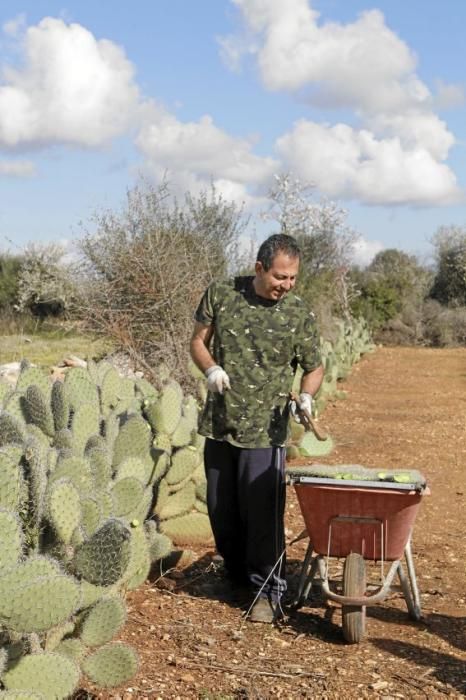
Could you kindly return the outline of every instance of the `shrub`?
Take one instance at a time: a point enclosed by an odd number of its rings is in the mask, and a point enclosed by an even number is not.
[[[238,252],[239,238],[245,224],[236,205],[227,203],[214,190],[203,192],[197,197],[186,195],[182,204],[171,198],[167,184],[155,188],[144,183],[128,193],[126,208],[120,213],[104,212],[95,216],[96,229],[93,233],[86,231],[79,245],[83,258],[83,269],[86,274],[80,306],[80,315],[89,329],[109,336],[132,357],[136,364],[157,377],[156,369],[161,362],[168,366],[170,374],[187,386],[193,381],[187,369],[189,364],[189,341],[193,326],[193,313],[204,290],[214,277],[222,276],[241,263]]]

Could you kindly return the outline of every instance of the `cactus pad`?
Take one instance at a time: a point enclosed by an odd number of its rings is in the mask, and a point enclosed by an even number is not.
[[[114,504],[113,512],[118,517],[126,515],[131,512],[137,507],[143,496],[144,488],[140,481],[133,477],[127,477],[116,482],[112,488],[111,493]]]
[[[208,516],[200,513],[191,513],[160,522],[160,528],[161,532],[171,538],[175,544],[184,545],[192,544],[191,545],[204,543],[212,539],[212,532]]]
[[[127,681],[136,673],[138,665],[138,660],[135,651],[130,647],[122,643],[116,642],[105,645],[86,658],[83,663],[83,670],[86,675],[92,682],[102,687],[113,687],[118,686]]]
[[[120,579],[126,570],[130,557],[130,545],[129,541],[131,536],[129,529],[120,521],[115,519],[110,519],[88,540],[79,547],[74,558],[73,564],[77,574],[91,583],[102,586],[108,586]]]
[[[86,646],[91,647],[101,646],[112,640],[116,635],[126,619],[126,606],[124,600],[118,597],[110,597],[108,598],[103,598],[94,605],[86,616],[82,624],[81,629],[80,637],[82,641]]]
[[[2,680],[7,690],[19,690],[37,692],[50,700],[64,700],[70,696],[76,688],[80,676],[78,667],[72,660],[56,653],[44,653],[42,654],[32,654],[22,657],[16,665],[4,674]]]
[[[18,563],[22,552],[23,542],[23,536],[20,519],[15,512],[10,511],[0,508],[0,571],[13,567]]]
[[[191,475],[199,464],[201,458],[199,453],[196,448],[190,447],[185,447],[178,450],[173,454],[170,467],[165,478],[169,485],[173,485],[183,480]]]
[[[162,507],[156,511],[161,520],[175,517],[189,512],[192,508],[194,504],[196,496],[196,485],[190,479],[181,490],[167,496]]]
[[[129,417],[121,427],[115,441],[114,446],[113,465],[116,466],[129,457],[147,457],[150,450],[151,432],[148,423],[140,416],[135,415]]]
[[[23,423],[16,417],[5,412],[0,412],[0,445],[6,445],[11,443],[16,444],[24,444],[26,436]]]
[[[49,518],[52,525],[60,540],[66,544],[70,543],[74,531],[79,525],[81,521],[81,506],[79,493],[71,481],[64,478],[52,483],[48,494],[48,508]]]

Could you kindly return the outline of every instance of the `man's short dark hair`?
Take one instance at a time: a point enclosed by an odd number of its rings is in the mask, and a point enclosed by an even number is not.
[[[257,255],[257,262],[261,263],[264,270],[267,271],[271,268],[274,257],[279,253],[285,254],[292,258],[301,258],[301,250],[294,237],[286,234],[273,234],[264,241],[260,246]]]

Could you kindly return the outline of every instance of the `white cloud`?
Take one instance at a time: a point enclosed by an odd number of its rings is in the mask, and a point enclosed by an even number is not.
[[[37,174],[35,166],[31,161],[23,160],[0,160],[0,176],[11,177],[31,177]]]
[[[12,37],[16,37],[24,28],[26,24],[26,16],[23,12],[15,17],[8,21],[3,24],[2,27],[3,32],[8,36]]]
[[[455,176],[445,162],[455,139],[445,123],[433,112],[434,100],[429,89],[416,75],[417,59],[413,51],[386,25],[384,15],[378,10],[366,11],[351,23],[322,22],[307,0],[231,0],[243,13],[250,44],[255,37],[257,62],[264,85],[271,90],[297,91],[319,107],[352,109],[360,128],[343,124],[319,124],[303,119],[277,140],[277,149],[283,160],[283,169],[293,171],[298,177],[312,182],[325,193],[333,197],[356,198],[366,203],[436,205],[456,201],[460,195]],[[245,44],[244,37],[232,35],[224,39],[237,63]],[[460,97],[451,87],[447,92],[451,99]]]
[[[320,190],[332,197],[355,198],[371,204],[446,204],[458,199],[460,194],[454,175],[447,166],[436,161],[428,149],[417,144],[407,149],[398,137],[378,139],[368,130],[356,130],[344,124],[338,124],[331,127],[300,119],[292,130],[277,140],[277,148],[284,161],[298,178],[316,184]]]
[[[36,26],[28,27],[23,36],[24,63],[21,68],[3,67],[3,84],[0,88],[0,145],[11,148],[25,145],[40,146],[56,143],[64,143],[96,147],[127,130],[135,116],[139,95],[134,79],[133,67],[120,47],[108,40],[96,40],[88,30],[77,24],[65,24],[62,20],[46,17]]]
[[[252,151],[253,143],[246,139],[233,137],[215,125],[211,117],[206,115],[196,122],[181,122],[175,116],[160,108],[154,107],[146,110],[145,123],[137,138],[137,145],[146,158],[146,167],[160,178],[165,175],[169,181],[174,177],[179,187],[196,191],[213,183],[224,196],[241,202],[251,200],[251,195],[247,190],[261,185],[270,179],[279,166],[279,162],[271,158],[265,158],[254,155]]]

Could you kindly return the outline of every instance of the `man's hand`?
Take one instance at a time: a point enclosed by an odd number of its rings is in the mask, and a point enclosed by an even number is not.
[[[214,393],[218,393],[223,394],[226,390],[230,389],[230,381],[227,373],[218,365],[214,365],[205,371],[205,375],[207,379],[207,384],[208,390]]]
[[[308,392],[303,392],[299,395],[299,399],[297,402],[293,400],[290,403],[290,412],[292,416],[297,423],[302,423],[300,414],[299,410],[308,412],[312,417],[312,397]]]

